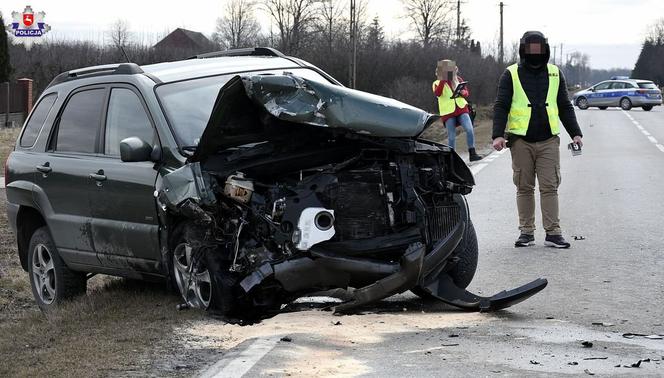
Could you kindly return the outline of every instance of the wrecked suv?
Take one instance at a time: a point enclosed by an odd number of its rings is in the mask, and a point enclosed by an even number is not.
[[[473,175],[458,155],[447,146],[417,138],[437,117],[397,101],[342,87],[335,79],[312,65],[270,49],[258,48],[207,54],[182,61],[142,66],[130,63],[85,68],[61,74],[43,91],[5,166],[9,222],[15,230],[21,264],[29,274],[36,302],[45,310],[70,297],[85,292],[87,278],[97,273],[144,279],[168,279],[187,304],[233,318],[261,317],[276,313],[284,304],[306,294],[337,288],[348,289],[348,297],[334,309],[345,313],[363,305],[407,290],[469,310],[500,309],[522,301],[547,286],[544,278],[491,297],[480,297],[465,290],[474,276],[478,255],[477,240],[465,198],[474,185]]]

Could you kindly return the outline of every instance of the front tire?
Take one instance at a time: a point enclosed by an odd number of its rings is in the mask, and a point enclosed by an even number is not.
[[[472,221],[470,221],[464,233],[463,238],[452,254],[457,260],[455,264],[447,270],[443,270],[440,274],[448,274],[457,286],[464,289],[468,287],[474,277],[477,267],[479,251],[476,233]],[[432,295],[419,286],[410,290],[422,299],[432,299]]]
[[[645,111],[650,111],[654,108],[653,107],[652,105],[646,105],[642,106],[642,109]]]
[[[632,103],[630,99],[625,97],[620,100],[620,105],[621,109],[627,111],[631,110],[632,106]]]
[[[576,102],[577,107],[582,110],[585,110],[589,108],[588,100],[584,97],[579,97]]]
[[[31,287],[37,304],[43,312],[47,312],[60,305],[67,300],[86,293],[87,279],[85,273],[72,271],[66,265],[61,258],[46,226],[36,229],[31,238],[29,245],[28,264]]]

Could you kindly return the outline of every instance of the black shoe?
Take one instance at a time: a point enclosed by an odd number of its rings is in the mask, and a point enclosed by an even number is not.
[[[557,248],[564,248],[562,249],[570,248],[571,245],[561,236],[563,235],[547,235],[545,239],[544,245]]]
[[[519,237],[515,242],[515,247],[524,247],[531,246],[535,244],[534,242],[535,240],[534,235],[524,234],[522,233]]]
[[[475,148],[469,148],[469,159],[471,162],[476,161],[482,160],[483,158],[483,156],[477,154]]]

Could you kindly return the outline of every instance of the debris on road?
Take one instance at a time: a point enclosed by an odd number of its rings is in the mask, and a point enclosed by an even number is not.
[[[605,322],[592,322],[592,325],[606,327],[611,327],[615,325],[616,324]]]
[[[596,374],[592,372],[588,369],[584,369],[584,373],[586,373],[588,375],[594,375]]]
[[[536,365],[540,365],[540,362],[539,362],[535,360],[530,360],[530,364]]]
[[[332,325],[337,326],[342,325],[341,321],[335,321],[337,322],[332,322]]]
[[[459,346],[459,344],[457,343],[453,343],[451,344],[442,344],[440,345],[444,347]]]
[[[660,334],[653,334],[649,335],[640,333],[624,333],[622,336],[625,338],[631,339],[637,337],[641,337],[654,340],[659,340],[664,339],[664,335]]]
[[[570,362],[568,362],[568,365],[574,366],[578,365],[578,362],[574,361]]]
[[[581,343],[584,348],[591,348],[593,347],[593,343],[589,341],[584,341]]]
[[[590,357],[586,358],[583,358],[583,360],[605,360],[609,358],[607,357]]]
[[[574,235],[573,238],[576,241],[586,240],[587,239],[583,236],[578,236]]]
[[[455,337],[459,337],[459,335],[457,334],[451,334],[447,337],[454,338]]]
[[[292,338],[288,336],[285,336],[281,338],[280,341],[285,342],[292,342]]]

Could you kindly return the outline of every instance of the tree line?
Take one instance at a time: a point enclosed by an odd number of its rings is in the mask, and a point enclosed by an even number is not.
[[[664,17],[654,24],[646,37],[640,54],[638,58],[634,69],[632,72],[632,77],[636,78],[652,80],[660,87],[664,86]]]
[[[410,41],[392,40],[386,37],[381,19],[367,16],[367,0],[357,0],[355,9],[357,50],[356,87],[361,90],[395,98],[430,111],[436,111],[431,89],[437,59],[451,59],[457,61],[461,74],[471,85],[471,100],[485,105],[493,101],[497,81],[505,65],[498,62],[492,55],[482,51],[482,46],[471,38],[471,31],[463,21],[457,34],[456,23],[455,0],[403,0],[404,17],[409,21],[414,37]],[[348,84],[350,57],[350,10],[346,0],[313,1],[309,0],[269,0],[258,2],[251,0],[231,0],[226,2],[224,14],[217,20],[216,31],[211,37],[218,50],[256,46],[275,47],[286,54],[299,57],[325,70],[344,84]],[[8,47],[13,79],[27,77],[33,79],[35,95],[39,94],[57,74],[72,69],[95,65],[123,62],[127,59],[140,65],[182,59],[203,51],[179,50],[158,50],[143,44],[132,42],[130,27],[126,22],[119,20],[111,26],[107,43],[101,44],[80,41],[48,40],[34,45],[28,51],[21,43],[10,43]],[[256,16],[261,10],[270,16],[272,28],[268,31],[262,30]]]

